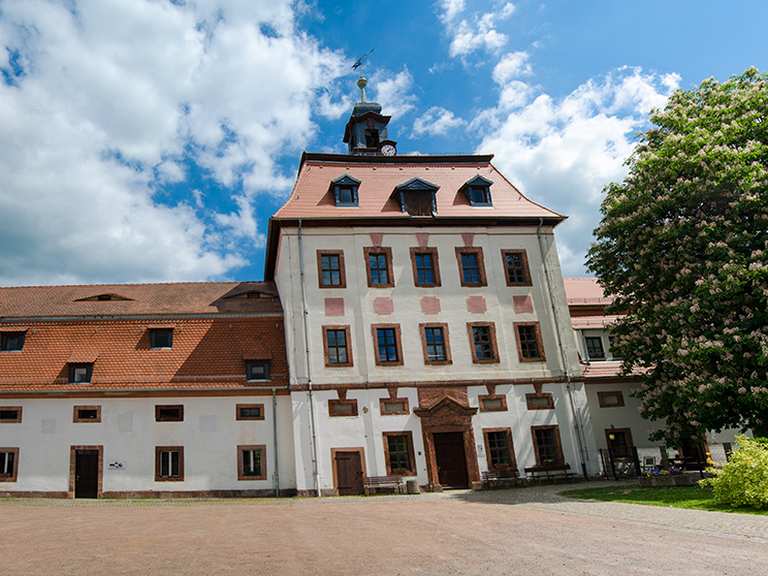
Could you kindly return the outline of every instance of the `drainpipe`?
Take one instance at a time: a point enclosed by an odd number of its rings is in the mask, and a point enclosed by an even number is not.
[[[553,315],[555,334],[558,347],[564,375],[566,380],[566,389],[568,394],[569,404],[571,415],[574,421],[574,427],[580,456],[582,472],[585,478],[588,478],[587,470],[585,460],[585,452],[581,422],[575,407],[572,388],[572,383],[570,373],[567,362],[567,357],[561,337],[559,317],[552,289],[551,279],[546,259],[546,253],[543,244],[542,230],[543,222],[543,218],[539,218],[537,230],[537,239],[545,276],[545,282],[549,300]]]
[[[310,411],[311,447],[314,489],[318,497],[322,496],[320,487],[319,476],[318,457],[316,423],[310,362],[309,334],[308,321],[308,313],[306,301],[305,284],[305,275],[303,249],[303,235],[302,220],[299,218],[298,227],[298,242],[301,294],[304,336],[306,369],[309,407]]]
[[[277,406],[277,400],[276,389],[272,387],[272,401],[273,423],[273,439],[274,461],[274,469],[273,480],[275,496],[280,496],[279,479],[279,467],[278,444]]]

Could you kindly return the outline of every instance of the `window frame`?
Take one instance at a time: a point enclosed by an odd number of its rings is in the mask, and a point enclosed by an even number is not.
[[[365,264],[366,268],[367,284],[369,288],[392,288],[395,286],[394,281],[393,266],[392,249],[389,247],[384,247],[375,246],[371,247],[363,247]],[[370,264],[370,255],[385,255],[386,263],[388,282],[383,284],[374,284],[373,281],[372,272]]]
[[[148,329],[150,349],[155,350],[168,350],[173,348],[174,332],[174,328],[170,327],[152,327]],[[156,338],[160,333],[166,334],[170,334],[170,345],[166,346],[161,346],[157,345]]]
[[[184,422],[184,404],[155,404],[155,422]],[[179,417],[177,418],[161,417],[160,412],[169,409],[175,409],[179,411]]]
[[[402,341],[400,324],[386,323],[388,324],[372,324],[371,327],[374,347],[375,363],[378,366],[396,366],[403,365]],[[395,333],[395,343],[397,355],[397,359],[393,361],[387,360],[382,360],[379,353],[379,343],[378,330],[380,329],[393,329]]]
[[[602,361],[607,359],[606,350],[603,341],[603,337],[599,335],[583,335],[586,355],[588,360]],[[592,356],[589,345],[590,341],[594,342],[596,340],[599,344],[600,349],[601,353],[601,356]]]
[[[155,446],[155,482],[179,482],[184,481],[184,446]],[[163,452],[176,452],[179,454],[178,459],[178,475],[161,476],[161,460]],[[172,470],[168,469],[170,473]]]
[[[248,404],[236,404],[235,411],[235,421],[261,421],[265,420],[265,405],[262,403],[250,403]],[[260,416],[243,416],[240,411],[244,409],[260,409]]]
[[[381,416],[389,416],[406,415],[410,414],[410,410],[409,399],[406,397],[395,398],[387,397],[385,398],[380,398],[379,403]],[[384,407],[388,403],[398,403],[401,405],[401,409],[397,411],[386,411]]]
[[[518,358],[521,363],[525,363],[542,362],[546,361],[546,357],[540,328],[540,324],[537,320],[533,322],[515,322],[514,325],[515,340],[517,346]],[[539,354],[537,357],[525,357],[523,353],[522,342],[520,335],[520,327],[533,327],[535,339]]]
[[[539,393],[525,393],[526,400],[527,410],[554,410],[555,406],[553,394],[548,392],[543,392]],[[539,399],[543,399],[547,400],[546,406],[536,406],[532,404],[532,401],[541,400]]]
[[[26,342],[26,330],[2,330],[0,333],[0,353],[5,353],[22,352]],[[13,337],[19,338],[20,346],[17,348],[8,348],[8,342]]]
[[[247,359],[245,362],[245,377],[246,383],[268,382],[272,380],[272,376],[271,371],[272,367],[272,363],[271,359]],[[250,368],[257,364],[263,364],[265,367],[266,376],[263,378],[250,378]]]
[[[468,184],[466,193],[469,204],[474,207],[492,207],[493,203],[491,194],[490,185],[484,184]],[[472,190],[478,190],[482,192],[485,199],[479,202],[473,200],[472,195]]]
[[[101,405],[74,405],[73,408],[73,423],[101,423],[102,421]],[[82,418],[78,413],[82,410],[96,410],[96,418],[94,419]]]
[[[328,325],[326,326],[322,326],[323,342],[324,358],[325,367],[332,368],[352,367],[354,364],[351,343],[351,329],[349,325]],[[347,361],[343,363],[330,363],[330,348],[328,342],[328,331],[343,331],[345,335],[346,347]]]
[[[517,471],[517,464],[511,427],[500,427],[496,428],[482,428],[486,458],[487,467],[489,471]],[[507,437],[507,446],[511,462],[507,465],[494,465],[492,461],[492,453],[490,447],[489,435],[495,433],[504,433]]]
[[[540,468],[548,468],[563,467],[566,463],[562,448],[562,444],[559,429],[559,425],[540,425],[538,426],[531,426],[531,433],[536,463],[536,466]],[[555,463],[544,464],[541,459],[540,448],[536,435],[536,430],[552,430],[554,434],[554,441],[557,460]]]
[[[317,250],[316,253],[318,280],[318,287],[321,289],[342,289],[346,288],[346,274],[344,256],[344,250],[336,250],[326,249],[324,250]],[[339,259],[339,269],[340,283],[337,285],[323,283],[323,275],[322,258],[325,256],[337,256]]]
[[[467,322],[467,330],[472,358],[474,364],[496,364],[500,362],[497,339],[496,336],[495,323],[486,321],[482,322]],[[474,339],[474,328],[479,328],[481,327],[485,327],[489,329],[490,344],[492,348],[493,358],[481,359],[478,358]]]
[[[93,376],[94,362],[70,362],[68,365],[68,384],[91,384],[93,381]],[[87,380],[83,381],[75,381],[74,377],[75,371],[79,368],[86,368]]]
[[[357,399],[337,398],[339,399],[328,399],[328,411],[329,417],[358,417],[359,415]],[[342,405],[349,405],[353,406],[353,413],[349,414],[343,414],[335,413],[337,407]]]
[[[479,395],[478,400],[479,412],[504,412],[508,411],[507,398],[504,394],[490,394],[488,395]],[[489,401],[500,401],[500,408],[489,408],[486,403]]]
[[[237,445],[237,477],[238,481],[260,481],[267,480],[268,476],[267,463],[267,448],[265,444],[261,444],[257,445]],[[260,452],[260,464],[261,472],[258,476],[245,474],[245,465],[243,459],[243,454],[247,451],[256,451]]]
[[[506,283],[507,286],[514,287],[519,286],[528,287],[532,286],[532,280],[529,263],[526,249],[502,249],[501,254],[503,270]],[[518,254],[522,255],[523,271],[525,278],[522,282],[512,281],[510,277],[507,265],[507,254]]]
[[[625,407],[625,404],[623,391],[619,390],[610,390],[608,391],[598,391],[597,394],[598,399],[599,407],[604,408],[618,408]],[[612,397],[614,396],[618,398],[618,402],[616,404],[612,404],[606,403],[606,398]]]
[[[455,250],[457,261],[457,265],[459,273],[459,279],[461,287],[471,287],[469,288],[483,287],[487,286],[487,277],[484,262],[484,258],[483,249],[480,247],[456,247]],[[470,283],[465,281],[464,272],[464,264],[462,258],[463,254],[475,254],[478,262],[479,283]]]
[[[416,476],[417,474],[412,431],[382,432],[384,447],[386,469],[388,475],[409,476]],[[389,437],[402,437],[406,438],[407,450],[409,460],[410,468],[406,469],[393,469],[391,465],[391,460],[389,442]]]
[[[419,324],[419,329],[423,355],[424,365],[448,365],[452,364],[452,357],[450,344],[448,323],[427,322]],[[437,329],[442,329],[443,339],[443,346],[445,353],[445,358],[441,360],[434,360],[430,359],[428,353],[427,329]]]
[[[439,263],[439,253],[437,247],[411,247],[410,252],[412,268],[413,280],[414,286],[418,288],[430,288],[441,287],[441,279]],[[432,270],[434,279],[434,283],[420,283],[419,280],[417,264],[417,255],[423,255],[426,254],[431,254]]]
[[[0,424],[13,424],[22,423],[23,413],[23,406],[0,406],[0,411],[12,411],[16,413],[16,417],[12,419],[0,419]]]
[[[13,466],[10,474],[4,474],[0,473],[0,483],[5,482],[16,482],[18,477],[19,459],[19,455],[20,449],[17,447],[0,447],[0,452],[8,454],[13,454]]]

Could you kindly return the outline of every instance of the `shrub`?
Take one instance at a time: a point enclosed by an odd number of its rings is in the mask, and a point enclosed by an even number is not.
[[[743,436],[737,437],[738,447],[734,452],[729,462],[721,469],[712,469],[713,477],[700,481],[701,486],[711,487],[713,491],[713,496],[716,502],[733,507],[751,507],[757,509],[768,508],[768,439],[762,438],[754,439]]]

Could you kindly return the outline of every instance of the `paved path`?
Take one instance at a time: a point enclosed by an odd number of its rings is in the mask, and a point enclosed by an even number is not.
[[[413,497],[350,498],[264,501],[237,500],[153,502],[0,501],[0,566],[4,575],[173,574],[368,575],[600,575],[670,574],[675,575],[768,575],[768,517],[569,500],[556,496],[562,486],[477,493],[451,493]]]

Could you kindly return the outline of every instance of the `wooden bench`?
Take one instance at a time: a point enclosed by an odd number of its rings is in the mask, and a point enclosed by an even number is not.
[[[542,478],[546,480],[568,479],[572,479],[576,477],[576,475],[570,471],[570,464],[563,464],[561,465],[552,465],[540,466],[540,465],[524,468],[528,479],[533,480],[541,480]]]
[[[390,475],[388,476],[370,476],[364,479],[364,489],[366,496],[376,492],[379,488],[392,488],[397,493],[404,493],[404,484],[401,476],[397,475]]]
[[[516,469],[510,470],[490,470],[482,473],[482,482],[483,488],[488,489],[517,485],[519,477]]]

